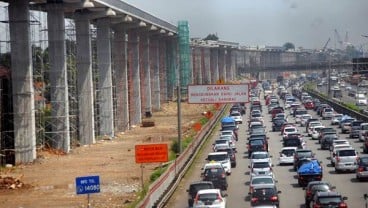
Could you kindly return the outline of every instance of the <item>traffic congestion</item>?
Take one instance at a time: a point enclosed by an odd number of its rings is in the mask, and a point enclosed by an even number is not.
[[[196,208],[205,207],[301,207],[309,208],[326,207],[332,208],[357,207],[364,207],[366,203],[364,196],[368,191],[367,181],[368,175],[367,136],[368,138],[367,123],[355,119],[347,115],[343,115],[336,111],[330,106],[314,98],[302,91],[302,84],[289,84],[279,83],[272,92],[267,88],[267,84],[260,84],[250,90],[250,103],[244,104],[233,104],[226,116],[222,118],[219,132],[215,132],[211,144],[210,151],[206,153],[205,160],[200,165],[200,176],[192,180],[186,188],[187,196],[187,206]]]

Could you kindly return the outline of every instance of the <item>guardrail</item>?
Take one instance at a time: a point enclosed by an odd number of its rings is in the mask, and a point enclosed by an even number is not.
[[[304,91],[309,93],[312,96],[328,104],[336,111],[342,114],[348,115],[362,121],[368,122],[368,116],[361,113],[348,108],[342,104],[344,103],[336,100],[331,100],[322,95],[318,92],[317,91],[306,88],[303,88]]]
[[[202,128],[200,132],[186,149],[176,158],[174,162],[170,164],[166,172],[159,177],[156,181],[149,186],[148,192],[142,201],[138,205],[137,207],[142,208],[146,208],[150,207],[155,208],[163,207],[173,193],[178,184],[185,173],[192,163],[194,159],[200,148],[206,140],[212,131],[214,125],[218,122],[226,107],[224,107],[218,111],[210,121]]]

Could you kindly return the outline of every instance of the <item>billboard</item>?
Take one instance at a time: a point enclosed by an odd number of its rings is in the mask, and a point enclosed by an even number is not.
[[[188,103],[197,104],[225,103],[245,103],[249,102],[249,84],[233,84],[223,85],[217,84],[215,85],[188,85]]]

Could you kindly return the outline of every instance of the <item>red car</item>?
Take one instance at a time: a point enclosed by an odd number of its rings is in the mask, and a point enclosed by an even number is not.
[[[309,101],[305,103],[304,104],[305,109],[314,109],[314,103],[310,101]]]

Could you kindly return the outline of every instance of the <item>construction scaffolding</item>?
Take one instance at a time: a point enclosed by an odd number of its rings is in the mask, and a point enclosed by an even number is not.
[[[179,21],[178,23],[179,53],[179,61],[180,59],[179,66],[179,73],[180,85],[182,89],[187,89],[188,84],[192,84],[191,62],[190,47],[189,28],[188,21]]]

